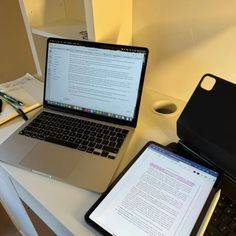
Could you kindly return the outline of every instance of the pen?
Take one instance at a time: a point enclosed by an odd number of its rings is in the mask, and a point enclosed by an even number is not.
[[[219,189],[216,193],[212,201],[206,214],[202,224],[199,230],[197,235],[200,236],[202,236],[204,233],[206,229],[212,215],[215,208],[220,197],[221,191],[221,189]]]
[[[20,109],[19,101],[16,102],[14,98],[14,100],[10,99],[5,96],[2,95],[6,95],[4,93],[0,92],[0,98],[6,102],[13,107],[16,111],[25,121],[29,119],[28,118],[21,108]]]
[[[23,112],[21,108],[17,108],[16,110],[21,117],[26,121],[28,120],[28,118],[24,112]]]
[[[12,103],[8,101],[8,102],[17,112],[26,122],[28,119],[28,118],[21,108],[17,105],[14,103]]]
[[[24,105],[22,104],[24,103],[18,100],[3,92],[0,92],[0,97],[4,100],[6,101],[7,100],[20,106]]]

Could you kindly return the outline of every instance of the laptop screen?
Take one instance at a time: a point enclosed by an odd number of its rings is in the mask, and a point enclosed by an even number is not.
[[[145,48],[130,46],[116,45],[90,42],[50,38],[48,41],[45,83],[44,105],[56,108],[61,108],[66,111],[82,114],[91,117],[101,117],[106,120],[115,121],[128,124],[132,124],[136,123],[141,95],[147,59],[148,50]]]

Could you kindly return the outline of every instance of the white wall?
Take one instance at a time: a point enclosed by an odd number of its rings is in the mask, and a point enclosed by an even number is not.
[[[133,0],[133,44],[147,46],[150,50],[150,54],[146,82],[148,86],[153,88],[157,91],[186,101],[192,93],[201,76],[207,72],[215,74],[236,83],[236,1],[230,0],[225,1],[221,0],[180,0],[176,1],[164,0]]]

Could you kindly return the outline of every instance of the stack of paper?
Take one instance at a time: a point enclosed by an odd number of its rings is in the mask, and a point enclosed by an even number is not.
[[[23,102],[25,104],[20,108],[26,113],[35,109],[42,105],[43,97],[43,83],[35,78],[29,74],[27,74],[22,77],[12,81],[6,83],[0,84],[0,91],[5,93]],[[19,115],[12,106],[7,103],[3,101],[2,107],[2,111],[0,114],[0,125],[15,117]]]

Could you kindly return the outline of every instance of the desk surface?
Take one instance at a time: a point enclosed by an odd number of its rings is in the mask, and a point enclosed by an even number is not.
[[[86,224],[83,217],[85,213],[96,200],[99,196],[99,194],[81,189],[55,180],[49,179],[43,176],[37,175],[30,172],[1,163],[0,165],[4,168],[11,177],[12,180],[19,195],[36,214],[58,235],[100,235]],[[176,121],[184,106],[184,102],[159,94],[152,90],[145,88],[142,99],[138,124],[133,137],[130,143],[122,161],[117,171],[116,176],[127,164],[147,141],[153,140],[164,145],[177,140],[176,131]],[[177,105],[177,110],[175,113],[167,115],[158,114],[152,109],[160,102],[167,101],[172,102]],[[1,126],[0,139],[0,143],[5,139],[17,128],[24,122],[19,119],[18,118],[6,125]]]

